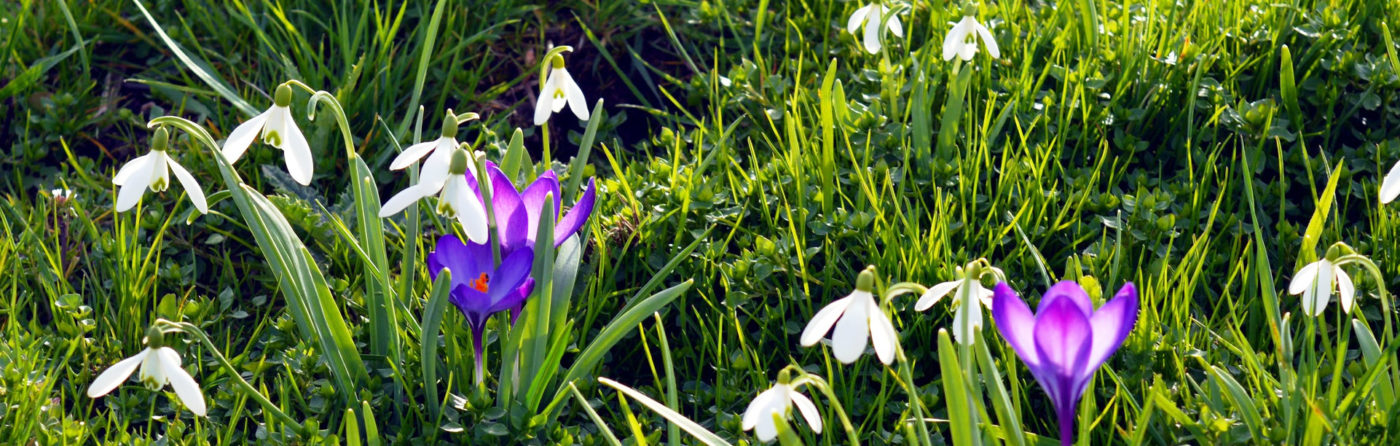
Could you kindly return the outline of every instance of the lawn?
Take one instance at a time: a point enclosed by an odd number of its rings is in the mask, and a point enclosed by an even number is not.
[[[1400,92],[1400,3],[1376,0],[1092,0],[972,2],[867,0],[362,1],[16,0],[0,6],[0,276],[0,444],[958,444],[1393,444],[1400,421],[1400,361],[1393,293],[1400,286]]]

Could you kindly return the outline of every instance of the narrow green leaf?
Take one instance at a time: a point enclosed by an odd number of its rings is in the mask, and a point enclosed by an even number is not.
[[[565,374],[562,383],[571,383],[593,370],[604,354],[647,317],[680,296],[694,284],[691,279],[683,283],[667,289],[640,301],[616,317],[602,329],[596,338],[585,347]],[[563,388],[561,387],[556,398],[562,396]]]
[[[984,378],[988,385],[989,394],[1004,437],[1012,446],[1024,446],[1025,440],[1018,414],[1014,411],[1009,394],[1003,384],[986,342],[982,342],[980,335],[978,340],[975,344],[977,362]]]
[[[517,127],[513,133],[501,162],[500,167],[507,177],[514,180],[520,172],[521,167],[525,162],[528,156],[524,148],[523,139],[523,131]]]
[[[588,162],[599,125],[603,120],[602,114],[604,101],[600,98],[596,102],[591,112],[587,127],[580,141],[578,151],[570,165],[568,183],[561,192],[565,202],[575,200],[584,175],[584,170]]]
[[[672,410],[659,402],[627,386],[607,378],[599,377],[599,382],[615,389],[623,394],[636,400],[693,436],[704,444],[713,446],[730,444],[717,435],[713,433],[681,414]]]
[[[966,392],[967,387],[964,381],[962,369],[957,357],[957,352],[946,330],[940,329],[938,333],[938,352],[943,386],[947,401],[947,409],[949,416],[949,425],[952,435],[952,444],[959,446],[971,445],[975,443],[974,433],[977,428],[973,424],[969,397]]]
[[[969,66],[962,66],[950,88],[946,104],[941,118],[938,136],[937,162],[949,162],[955,158],[954,144],[959,133],[958,124],[963,113],[965,96],[971,80],[971,76],[974,69]]]
[[[587,400],[577,389],[571,382],[567,387],[576,400],[585,412],[598,428],[610,445],[617,446],[622,446],[621,442],[593,408],[589,404]]]
[[[1268,438],[1265,433],[1261,415],[1249,394],[1226,370],[1218,366],[1214,366],[1210,369],[1212,378],[1222,387],[1226,390],[1226,394],[1235,407],[1241,412],[1244,422],[1257,442],[1267,442]]]
[[[175,42],[169,37],[162,27],[150,14],[141,0],[135,0],[136,6],[152,26],[154,31],[161,40],[182,63],[184,67],[192,72],[222,97],[240,110],[248,117],[256,116],[260,111],[244,100],[221,78],[201,59],[197,56],[188,54]]]
[[[438,396],[437,371],[438,359],[437,355],[438,333],[448,303],[451,284],[451,271],[443,267],[434,283],[422,320],[422,332],[420,338],[420,347],[424,389],[427,399],[426,404],[434,420],[438,419],[442,401]]]
[[[1332,207],[1338,182],[1342,175],[1343,163],[1339,162],[1333,170],[1324,191],[1320,196],[1308,225],[1304,233],[1297,263],[1295,269],[1299,268],[1318,259],[1318,255],[1315,251]]]

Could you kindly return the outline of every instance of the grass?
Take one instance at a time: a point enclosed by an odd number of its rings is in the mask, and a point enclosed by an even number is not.
[[[0,396],[0,443],[311,443],[369,435],[365,410],[385,442],[524,443],[693,442],[692,430],[667,430],[661,413],[592,378],[606,377],[651,398],[725,441],[758,441],[739,424],[747,403],[789,365],[824,378],[852,424],[853,439],[839,426],[831,400],[812,390],[827,423],[819,436],[796,420],[794,433],[807,443],[885,444],[914,440],[903,373],[868,358],[842,366],[821,348],[801,348],[796,338],[816,310],[851,291],[858,271],[874,264],[884,283],[952,281],[957,267],[985,257],[1031,302],[1057,280],[1077,280],[1100,303],[1127,281],[1137,284],[1142,302],[1137,327],[1092,383],[1078,413],[1079,443],[1389,443],[1396,422],[1393,307],[1383,290],[1397,290],[1395,209],[1377,204],[1379,182],[1400,155],[1400,63],[1393,37],[1400,8],[1372,0],[1210,2],[1096,1],[980,3],[974,13],[997,37],[1003,58],[978,57],[962,66],[968,88],[964,102],[949,102],[956,73],[940,56],[943,35],[963,14],[959,4],[915,1],[901,12],[906,37],[868,55],[843,28],[858,2],[679,1],[623,2],[146,2],[151,21],[131,1],[15,1],[0,7],[0,146],[0,271]],[[318,159],[312,188],[289,181],[276,150],[251,150],[237,171],[285,216],[325,279],[370,374],[358,390],[336,385],[321,345],[300,335],[278,281],[232,199],[195,218],[179,187],[147,196],[136,212],[114,213],[113,173],[149,147],[145,121],[168,114],[190,118],[219,139],[270,102],[273,87],[290,78],[330,92],[343,106],[359,153],[386,198],[408,183],[386,169],[399,145],[433,137],[443,109],[481,112],[481,123],[462,127],[463,139],[500,158],[517,128],[531,160],[564,176],[596,178],[601,196],[583,242],[562,364],[571,364],[621,310],[662,289],[694,281],[675,301],[630,327],[559,406],[558,422],[531,426],[493,401],[500,356],[488,349],[489,392],[473,389],[470,333],[459,313],[446,311],[437,348],[442,405],[425,403],[417,323],[433,287],[421,257],[451,222],[421,211],[424,236],[409,239],[408,219],[384,220],[390,278],[410,285],[394,335],[405,340],[402,362],[371,352],[369,274],[334,222],[359,232],[347,160],[332,120],[301,121]],[[179,347],[212,407],[209,418],[194,418],[173,398],[130,385],[96,401],[83,393],[98,372],[139,350],[142,336],[156,317],[198,325],[247,380],[310,431],[283,424],[234,387],[207,347],[192,343]],[[953,324],[951,306],[915,313],[912,299],[897,298],[890,309],[925,416],[953,420],[937,332]],[[1378,263],[1379,277],[1349,266],[1361,297],[1348,315],[1332,304],[1320,318],[1306,317],[1286,287],[1297,268],[1317,258],[1338,241]],[[991,360],[969,387],[1003,385],[1020,428],[1044,444],[1058,431],[1049,401],[989,321],[984,332]],[[573,46],[565,59],[590,101],[604,100],[593,140],[567,111],[553,116],[550,135],[531,125],[538,67],[549,44]],[[172,150],[211,193],[222,190],[213,154],[182,138]],[[990,396],[970,406],[982,441],[1011,441]],[[928,423],[932,437],[956,443],[951,423]],[[75,190],[75,200],[55,200],[50,188]],[[570,170],[574,154],[585,153],[586,168]],[[487,343],[501,345],[504,331],[492,328]]]

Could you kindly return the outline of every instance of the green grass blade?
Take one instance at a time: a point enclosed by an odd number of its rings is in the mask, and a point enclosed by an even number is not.
[[[422,332],[420,338],[420,353],[422,365],[423,383],[427,407],[434,420],[438,419],[442,401],[438,396],[437,371],[438,358],[437,351],[438,336],[441,322],[444,318],[450,292],[451,276],[451,271],[445,268],[439,273],[435,281],[422,318]]]
[[[187,54],[177,43],[172,40],[157,21],[150,14],[141,0],[135,0],[134,3],[151,25],[156,34],[182,63],[184,67],[192,72],[199,78],[207,84],[224,99],[228,101],[249,117],[257,115],[260,111],[244,100],[201,59],[194,55]]]
[[[598,382],[613,388],[625,395],[634,399],[693,436],[703,444],[711,446],[728,446],[730,443],[681,414],[672,410],[663,404],[627,386],[607,378],[599,377]]]
[[[963,370],[957,358],[957,350],[953,345],[947,330],[940,329],[938,333],[938,351],[943,388],[946,396],[949,425],[952,435],[952,444],[958,446],[974,445],[976,441],[974,434],[976,428],[972,420],[970,397],[967,393],[967,386],[963,378]]]

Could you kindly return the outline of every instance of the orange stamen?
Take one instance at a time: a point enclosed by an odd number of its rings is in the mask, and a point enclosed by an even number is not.
[[[468,285],[473,288],[484,293],[489,291],[488,282],[489,278],[486,273],[481,273],[479,277]]]

